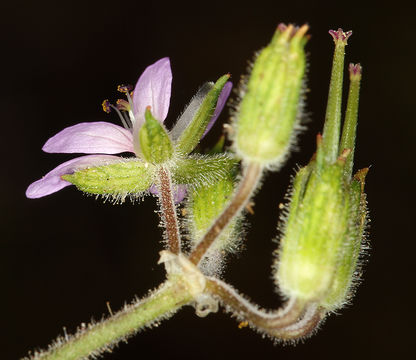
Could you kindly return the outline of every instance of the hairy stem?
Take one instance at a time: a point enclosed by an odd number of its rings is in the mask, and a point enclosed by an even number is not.
[[[161,167],[158,172],[159,178],[158,190],[160,202],[162,220],[164,224],[166,233],[168,248],[169,251],[177,255],[181,250],[181,242],[178,223],[176,208],[174,201],[172,186],[171,177],[169,170],[164,167]]]
[[[179,281],[173,282],[167,281],[157,290],[151,294],[145,299],[128,306],[109,318],[98,323],[87,326],[81,327],[75,335],[67,336],[64,338],[59,338],[51,345],[47,351],[41,352],[36,352],[25,360],[71,360],[93,358],[106,351],[110,351],[113,346],[122,340],[125,340],[132,335],[145,326],[149,326],[156,321],[167,318],[172,315],[178,309],[192,300],[192,297],[183,283]]]
[[[288,341],[289,340],[295,340],[313,335],[311,334],[318,329],[320,323],[325,316],[325,311],[321,309],[315,304],[309,304],[302,318],[298,322],[283,329],[282,329],[278,335],[279,339]]]
[[[271,312],[267,312],[258,308],[247,300],[229,285],[218,279],[211,277],[207,278],[206,291],[218,298],[225,306],[237,316],[239,320],[248,321],[253,326],[274,336],[283,329],[294,324],[301,319],[305,312],[306,305],[296,300],[288,301],[284,307],[276,311]]]
[[[225,209],[215,221],[195,248],[191,253],[189,257],[190,261],[197,265],[202,259],[212,244],[226,227],[239,213],[249,200],[258,183],[259,180],[262,173],[262,166],[256,163],[249,163],[244,172],[243,177],[233,197]]]

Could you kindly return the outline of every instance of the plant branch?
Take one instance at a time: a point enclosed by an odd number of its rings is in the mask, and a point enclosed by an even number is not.
[[[321,320],[323,315],[315,304],[306,304],[294,299],[287,302],[283,308],[272,312],[265,311],[252,304],[241,295],[236,292],[232,287],[220,280],[211,277],[207,278],[206,289],[210,294],[217,298],[226,306],[227,310],[232,312],[240,321],[246,321],[257,330],[275,338],[286,340],[294,339],[306,336],[314,330]]]
[[[158,174],[159,176],[158,191],[160,202],[161,214],[162,220],[164,224],[167,238],[168,250],[173,253],[176,254],[180,253],[181,249],[181,241],[180,236],[177,216],[176,207],[174,200],[171,177],[170,173],[168,169],[164,167],[160,167]]]
[[[320,308],[315,304],[309,304],[302,318],[296,323],[283,329],[278,335],[279,339],[287,341],[291,340],[295,340],[307,337],[312,335],[318,328],[321,322],[325,316],[325,311]]]
[[[87,325],[79,328],[77,334],[58,338],[54,343],[50,345],[48,350],[40,352],[36,351],[33,355],[23,360],[70,360],[94,358],[106,351],[111,351],[111,348],[119,342],[126,339],[135,333],[140,329],[151,325],[157,321],[170,317],[178,309],[192,300],[192,297],[188,291],[186,285],[180,281],[173,282],[168,280],[158,289],[152,293],[145,299],[128,306],[109,318],[98,323]]]
[[[244,172],[243,177],[233,197],[223,212],[215,221],[191,253],[189,257],[190,261],[196,265],[200,262],[211,246],[225,228],[239,213],[247,203],[256,187],[262,173],[262,166],[256,163],[249,163]]]

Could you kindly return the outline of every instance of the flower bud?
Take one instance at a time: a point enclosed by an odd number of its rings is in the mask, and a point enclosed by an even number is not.
[[[191,236],[191,241],[192,247],[196,246],[206,232],[211,226],[218,216],[222,213],[234,191],[234,181],[232,176],[229,175],[216,182],[206,186],[202,186],[189,192],[189,199],[187,207]],[[235,234],[236,220],[233,220],[215,241],[202,261],[201,266],[206,275],[219,275],[222,270],[222,262],[226,254],[230,252],[235,252],[237,247]]]
[[[279,266],[277,276],[277,281],[283,293],[288,296],[292,296],[305,301],[318,301],[323,306],[342,303],[352,278],[361,246],[362,231],[359,225],[362,221],[364,211],[361,202],[361,190],[354,181],[350,184],[344,184],[344,177],[345,157],[340,157],[336,163],[318,171],[315,161],[299,171],[294,180],[292,198],[283,232],[279,253]]]
[[[269,45],[260,52],[254,63],[252,71],[245,89],[245,93],[235,115],[235,136],[234,143],[237,154],[245,160],[275,167],[279,167],[285,159],[290,148],[294,141],[296,130],[299,126],[299,112],[302,101],[302,88],[305,69],[305,56],[304,49],[307,39],[305,34],[309,26],[305,25],[298,29],[292,25],[286,26],[280,24]]]
[[[213,181],[206,181],[198,186],[193,186],[189,188],[186,209],[190,233],[191,247],[194,248],[200,241],[216,219],[224,210],[233,194],[235,189],[236,160],[229,159],[227,163],[223,163],[222,168],[225,173],[221,174]],[[222,232],[212,245],[201,263],[201,268],[206,275],[220,275],[222,268],[222,264],[226,254],[232,252],[236,251],[238,247],[236,233],[236,227],[240,219],[234,219]],[[221,152],[224,142],[223,137],[210,152],[212,157],[224,156],[216,153]],[[203,172],[204,176],[207,173]]]

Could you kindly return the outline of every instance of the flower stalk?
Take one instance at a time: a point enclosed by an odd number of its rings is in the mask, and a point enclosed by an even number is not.
[[[280,340],[286,340],[305,337],[317,326],[322,318],[321,310],[313,303],[305,303],[293,298],[286,302],[284,306],[274,311],[264,311],[257,306],[251,303],[230,286],[221,280],[214,278],[207,278],[207,292],[218,298],[225,307],[230,312],[240,321],[246,321],[250,326],[272,338]]]
[[[216,239],[217,239],[230,222],[236,217],[248,202],[256,188],[261,177],[262,171],[261,165],[254,163],[250,163],[244,170],[243,177],[239,184],[235,193],[225,209],[214,222],[213,224],[206,233],[201,240],[192,251],[189,257],[190,261],[195,264],[199,264],[202,259]]]
[[[175,281],[168,280],[144,299],[127,306],[112,316],[100,322],[80,327],[78,331],[75,335],[59,338],[45,352],[35,352],[28,360],[71,360],[82,359],[90,357],[95,358],[105,352],[111,351],[114,345],[123,340],[125,340],[142,329],[150,326],[157,321],[166,319],[173,315],[178,309],[192,300],[192,296],[189,292],[185,283],[176,278]]]
[[[158,185],[158,190],[160,205],[162,222],[166,231],[165,235],[167,244],[167,249],[177,255],[181,250],[181,241],[178,222],[176,206],[174,202],[174,197],[171,178],[169,170],[163,166],[158,169],[159,180]]]

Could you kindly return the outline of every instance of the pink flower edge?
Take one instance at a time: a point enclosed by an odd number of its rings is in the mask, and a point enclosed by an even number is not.
[[[88,155],[73,159],[63,163],[29,186],[26,191],[26,197],[32,199],[43,197],[58,191],[67,186],[72,185],[71,183],[62,179],[61,176],[67,174],[71,174],[77,171],[95,166],[105,165],[119,161],[120,161],[120,157],[108,155]]]
[[[202,138],[208,133],[215,123],[222,111],[224,107],[231,92],[233,86],[231,82],[229,80],[224,86],[218,98],[216,107],[214,111],[214,113],[210,121],[207,126]]]

